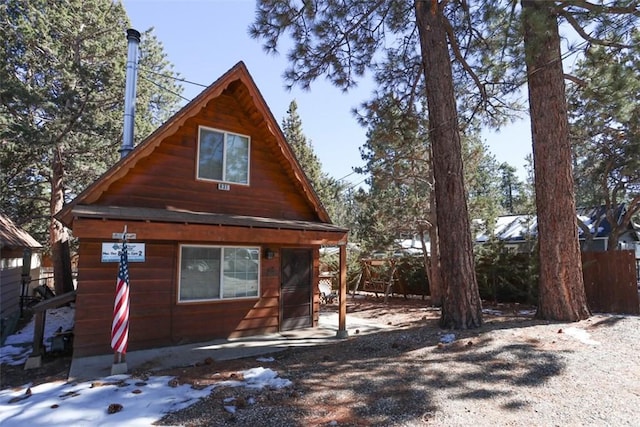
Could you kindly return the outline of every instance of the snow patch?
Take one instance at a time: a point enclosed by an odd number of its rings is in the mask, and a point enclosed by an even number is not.
[[[583,343],[593,345],[600,345],[600,342],[596,341],[591,338],[589,333],[583,329],[578,328],[574,327],[570,327],[563,330],[564,333],[578,340]]]

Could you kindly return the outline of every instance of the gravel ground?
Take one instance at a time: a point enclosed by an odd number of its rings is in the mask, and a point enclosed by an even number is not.
[[[283,378],[291,380],[292,386],[270,390],[218,387],[205,399],[185,410],[167,415],[158,425],[219,426],[469,426],[640,426],[640,317],[596,314],[587,320],[574,323],[553,323],[534,320],[531,307],[485,305],[484,327],[464,332],[438,329],[439,310],[431,308],[421,299],[390,298],[387,303],[372,296],[349,297],[347,309],[349,316],[375,320],[393,327],[384,332],[364,336],[351,329],[349,339],[313,348],[297,348],[274,354],[273,362],[259,362],[254,358],[219,362],[205,361],[197,366],[160,372],[136,372],[141,377],[148,375],[176,375],[180,381],[198,387],[229,379],[237,379],[243,370],[261,366],[275,370]],[[20,367],[1,366],[1,387],[65,379],[68,372],[69,356],[45,361],[43,368],[26,371]],[[336,311],[336,304],[323,306],[323,310]],[[237,407],[234,414],[224,409],[229,404]],[[449,333],[455,335],[453,342],[445,343]]]
[[[220,426],[466,426],[636,426],[640,424],[640,318],[636,316],[595,315],[587,320],[575,323],[552,323],[533,320],[533,311],[516,306],[499,306],[485,312],[485,325],[480,329],[461,332],[440,330],[437,326],[439,311],[428,307],[421,299],[392,298],[385,304],[382,299],[369,298],[349,299],[348,315],[374,319],[395,326],[390,331],[364,336],[350,330],[350,338],[329,345],[306,349],[293,349],[274,355],[274,362],[257,362],[254,358],[209,364],[165,372],[197,387],[236,377],[242,370],[261,366],[273,369],[282,377],[292,381],[292,386],[281,389],[256,391],[252,389],[217,387],[208,398],[187,409],[167,416],[157,425]],[[446,344],[441,342],[452,332],[456,340]],[[223,406],[232,404],[238,409],[229,413]],[[336,306],[324,306],[325,310],[335,310]]]

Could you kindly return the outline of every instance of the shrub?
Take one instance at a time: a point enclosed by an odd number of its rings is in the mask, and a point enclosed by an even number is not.
[[[515,253],[508,250],[502,242],[493,242],[482,245],[476,253],[476,272],[480,295],[482,299],[491,300],[497,302],[515,302],[533,304],[537,303],[537,292],[538,270],[537,256],[532,253]]]

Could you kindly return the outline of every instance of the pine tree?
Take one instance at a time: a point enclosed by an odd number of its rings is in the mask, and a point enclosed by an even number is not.
[[[465,135],[463,142],[465,182],[467,193],[470,216],[473,220],[481,220],[482,230],[477,230],[477,223],[471,226],[474,236],[477,232],[484,231],[485,226],[492,228],[496,218],[501,212],[499,200],[499,166],[494,156],[489,153],[488,147],[480,141],[479,135]]]
[[[322,164],[314,151],[311,143],[304,134],[302,127],[302,121],[298,113],[296,100],[292,100],[287,111],[287,115],[282,122],[282,129],[287,141],[292,148],[300,165],[310,181],[316,193],[322,202],[333,221],[340,225],[346,225],[347,220],[347,216],[345,212],[345,197],[344,193],[346,187],[322,171]]]
[[[575,216],[573,181],[571,174],[571,155],[568,134],[567,114],[557,18],[552,10],[552,5],[534,1],[523,1],[523,21],[525,37],[525,45],[529,47],[526,58],[534,150],[535,175],[538,234],[538,244],[540,255],[540,274],[538,316],[545,319],[570,320],[580,320],[589,316],[584,289]]]
[[[503,213],[508,214],[520,214],[533,213],[530,206],[532,202],[528,197],[525,184],[516,175],[516,168],[505,162],[504,162],[498,166],[498,173],[500,177],[500,203]]]
[[[48,246],[54,263],[55,284],[57,293],[69,290],[68,252],[69,236],[65,228],[52,216],[62,207],[65,200],[80,192],[102,172],[117,161],[122,129],[125,68],[127,45],[125,33],[129,23],[122,5],[108,0],[67,0],[55,2],[40,0],[26,2],[17,0],[3,0],[0,4],[0,62],[0,118],[4,125],[0,131],[1,150],[0,155],[1,209]],[[180,90],[171,79],[154,76],[155,83],[139,79],[137,109],[138,141],[163,120],[177,104],[176,95]],[[141,69],[171,73],[161,48],[152,35],[145,34],[142,41]],[[160,90],[156,83],[170,90]]]
[[[366,206],[369,208],[359,217],[360,236],[368,252],[381,250],[393,252],[395,241],[402,236],[418,237],[422,244],[425,273],[429,280],[432,304],[440,306],[440,276],[437,249],[435,209],[432,205],[433,195],[433,181],[430,156],[431,149],[427,135],[427,124],[422,118],[403,106],[392,94],[386,94],[363,105],[362,109],[366,112],[360,119],[360,123],[368,128],[367,141],[360,151],[366,166],[356,169],[359,173],[370,175]],[[430,252],[426,247],[430,241]]]
[[[324,75],[338,87],[348,91],[369,68],[385,91],[391,91],[407,105],[415,104],[416,94],[424,94],[428,102],[429,135],[434,159],[433,167],[439,231],[444,297],[441,324],[447,327],[465,328],[481,326],[481,307],[473,265],[473,252],[463,178],[462,153],[459,125],[485,110],[483,121],[496,124],[504,121],[504,109],[511,106],[504,102],[491,102],[497,92],[514,87],[514,77],[500,61],[495,61],[490,53],[499,47],[495,39],[484,35],[495,33],[496,27],[504,24],[508,15],[499,1],[488,1],[472,7],[462,1],[399,2],[394,0],[371,2],[350,1],[321,4],[312,2],[263,0],[258,2],[254,24],[250,28],[250,35],[264,40],[264,47],[269,52],[276,52],[280,41],[290,34],[293,44],[289,52],[290,65],[285,72],[286,83],[308,88],[315,79]],[[510,52],[519,48],[509,46]],[[457,111],[457,105],[465,107]]]
[[[325,176],[323,176],[322,167],[321,163],[314,151],[310,141],[304,134],[301,120],[298,113],[298,109],[296,101],[292,100],[287,111],[287,115],[282,122],[282,129],[287,141],[292,148],[298,161],[317,192],[321,189]]]
[[[606,218],[611,226],[607,248],[612,251],[618,249],[618,238],[628,227],[634,215],[640,212],[640,83],[637,76],[640,65],[640,30],[632,30],[626,42],[630,47],[590,46],[584,58],[578,62],[573,72],[574,78],[569,89],[569,116],[575,167],[574,174],[577,187],[577,201],[584,207],[604,206]],[[588,239],[591,233],[585,225],[580,224]],[[618,207],[622,204],[626,206],[622,213]]]
[[[620,1],[598,4],[586,1],[552,2],[541,0],[523,0],[522,22],[524,33],[525,57],[528,79],[530,113],[532,125],[540,271],[538,317],[551,320],[577,321],[589,316],[583,282],[580,251],[577,232],[571,150],[569,135],[567,109],[558,18],[563,18],[589,44],[620,46],[623,35],[638,27],[638,10],[636,2]]]

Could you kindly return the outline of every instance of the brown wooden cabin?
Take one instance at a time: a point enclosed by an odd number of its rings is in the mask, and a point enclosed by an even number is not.
[[[240,62],[206,89],[60,211],[57,218],[72,229],[79,242],[78,280],[74,337],[74,357],[111,353],[110,336],[118,262],[102,262],[102,244],[116,242],[111,235],[125,229],[136,236],[130,243],[145,243],[144,262],[130,262],[130,314],[129,351],[230,337],[261,334],[317,325],[319,305],[319,248],[327,243],[341,247],[340,313],[339,332],[345,332],[346,254],[347,230],[333,225],[244,64]]]

